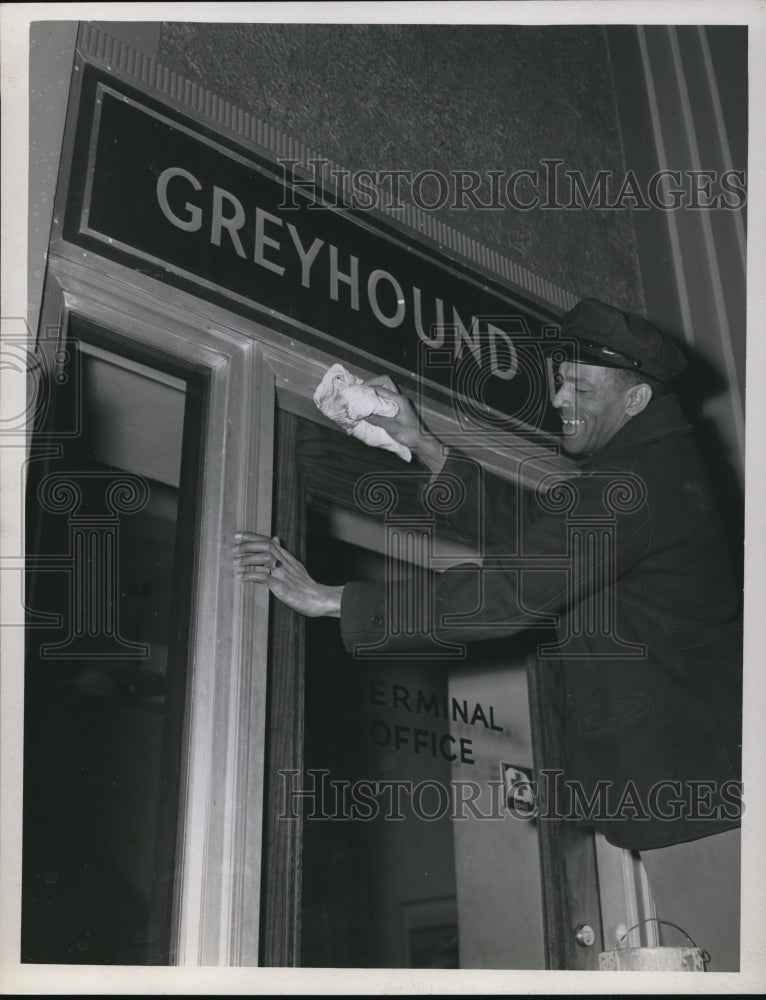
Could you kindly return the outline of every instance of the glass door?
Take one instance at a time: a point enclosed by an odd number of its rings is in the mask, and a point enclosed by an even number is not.
[[[544,968],[545,957],[539,841],[536,822],[508,806],[506,769],[532,773],[533,750],[526,676],[529,648],[524,642],[475,644],[463,657],[350,656],[343,647],[337,619],[302,619],[275,601],[271,601],[262,964],[374,968]],[[396,496],[396,515],[424,530],[420,491],[427,478],[382,452],[368,448],[328,427],[281,409],[277,418],[273,531],[320,582],[336,585],[352,579],[385,580],[388,573],[407,577],[428,566],[427,548],[416,542],[401,560],[392,559],[388,535],[393,509],[386,497]],[[432,538],[441,566],[471,558],[470,550]]]
[[[397,658],[359,662],[345,652],[335,619],[312,619],[306,624],[304,758],[302,783],[312,794],[304,799],[301,916],[301,965],[311,966],[459,968],[455,859],[451,810],[442,808],[450,789],[454,743],[450,737],[450,722],[443,709],[449,697],[447,664]],[[336,505],[316,498],[307,511],[307,563],[312,573],[323,578],[384,580],[390,566],[380,548],[379,531]],[[402,575],[411,569],[404,564],[397,568]]]

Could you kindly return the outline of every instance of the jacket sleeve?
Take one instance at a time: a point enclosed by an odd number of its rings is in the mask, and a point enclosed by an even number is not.
[[[501,520],[484,524],[494,544],[486,546],[482,565],[462,564],[441,573],[416,572],[402,580],[388,580],[381,583],[350,582],[344,589],[341,610],[341,630],[347,650],[376,647],[394,654],[435,648],[434,643],[455,648],[472,641],[510,636],[528,627],[555,628],[560,614],[607,590],[645,556],[651,538],[647,501],[613,510],[604,507],[604,497],[611,481],[602,474],[567,480],[555,494],[544,499],[533,495],[507,504],[502,496],[487,508],[486,498],[480,509]],[[615,472],[612,484],[619,483],[623,474]]]
[[[433,477],[427,488],[433,500],[431,506],[436,509],[439,533],[460,541],[479,542],[482,548],[496,544],[511,544],[526,492],[516,482],[504,479],[488,471],[477,462],[461,452],[452,451],[440,473]],[[448,509],[442,514],[438,509],[440,499]]]

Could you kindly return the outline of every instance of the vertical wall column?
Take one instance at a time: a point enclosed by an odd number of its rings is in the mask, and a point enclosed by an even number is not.
[[[746,209],[744,198],[747,163],[747,28],[743,26],[614,26],[607,29],[626,170],[634,171],[644,192],[661,171],[680,172],[680,183],[669,172],[657,188],[668,208],[638,208],[633,211],[647,316],[685,345],[692,361],[692,373],[684,392],[702,419],[703,442],[714,473],[734,545],[741,548],[745,445],[744,407],[746,336]],[[614,948],[622,934],[642,917],[654,915],[644,872],[635,857],[597,837],[596,845],[606,948]],[[659,944],[656,925],[650,923],[632,931],[626,940],[633,946]]]
[[[747,165],[747,32],[746,27],[654,26],[613,26],[607,29],[626,168],[635,172],[644,192],[660,171],[675,171],[657,185],[658,200],[669,207],[638,207],[633,211],[648,316],[687,345],[694,363],[694,384],[689,391],[698,398],[717,465],[744,483],[744,412],[746,297],[745,173]]]

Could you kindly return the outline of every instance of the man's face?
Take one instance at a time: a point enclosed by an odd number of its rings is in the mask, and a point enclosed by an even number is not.
[[[552,405],[559,410],[562,421],[563,446],[566,451],[573,454],[589,454],[599,451],[630,418],[628,411],[628,400],[631,389],[618,384],[614,369],[577,362],[566,361],[561,364],[556,380],[557,390]]]

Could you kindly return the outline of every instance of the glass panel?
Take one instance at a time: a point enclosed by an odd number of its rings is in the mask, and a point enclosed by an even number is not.
[[[22,962],[160,964],[172,962],[170,930],[186,646],[192,588],[188,566],[194,547],[194,489],[185,489],[198,475],[200,388],[194,376],[164,370],[147,361],[103,348],[104,337],[73,321],[68,341],[57,350],[49,413],[33,439],[27,491],[27,589],[28,635],[26,666],[22,918]]]
[[[517,802],[512,812],[506,800],[506,771],[521,778],[532,775],[532,748],[526,670],[530,647],[524,639],[473,644],[459,661],[401,657],[369,660],[350,657],[342,645],[337,619],[305,619],[305,712],[302,783],[303,836],[300,963],[305,966],[397,967],[544,968],[544,940],[537,822]],[[357,443],[303,424],[296,445],[310,483],[309,500],[298,520],[305,524],[306,565],[322,583],[339,584],[354,579],[385,580],[386,522],[355,511],[349,502],[355,482],[377,458]],[[411,575],[412,564],[388,562],[388,572]],[[449,548],[439,539],[435,548],[444,557]],[[457,550],[448,552],[454,562],[467,557]],[[322,474],[310,473],[313,462]]]
[[[316,619],[306,622],[306,704],[304,781],[320,789],[317,817],[304,813],[301,965],[402,968],[419,962],[458,968],[456,893],[452,829],[449,813],[428,821],[418,818],[409,789],[427,781],[447,789],[450,779],[450,762],[440,748],[449,737],[449,723],[441,716],[419,727],[411,713],[399,706],[391,709],[391,698],[419,690],[442,705],[447,696],[447,675],[441,664],[399,660],[357,662],[345,653],[336,620]],[[333,536],[333,512],[311,505],[307,521],[308,567],[325,581],[332,566],[348,579],[384,579],[384,556]],[[416,922],[407,932],[405,907],[415,905],[436,914],[426,928]],[[321,794],[322,770],[336,785]],[[415,750],[416,733],[424,745]],[[357,810],[361,818],[345,819]]]

